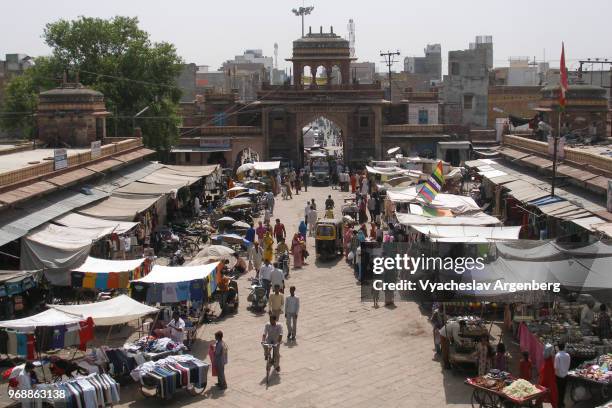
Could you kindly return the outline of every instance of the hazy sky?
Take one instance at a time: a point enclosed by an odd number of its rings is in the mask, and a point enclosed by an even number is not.
[[[448,50],[466,49],[476,35],[493,35],[495,66],[507,66],[509,56],[526,56],[549,60],[552,66],[558,66],[561,41],[565,41],[569,69],[576,67],[575,59],[591,57],[612,58],[612,23],[612,0],[584,0],[580,1],[558,0],[423,0],[377,0],[373,1],[327,0],[309,0],[304,5],[315,5],[314,13],[306,18],[306,32],[310,24],[317,32],[322,24],[326,32],[332,24],[336,33],[347,38],[347,21],[353,17],[356,25],[356,51],[359,61],[373,61],[382,67],[379,50],[399,50],[402,56],[421,56],[426,43],[442,43],[444,72]],[[160,1],[156,0],[39,0],[20,0],[0,2],[0,54],[21,52],[36,56],[50,52],[41,39],[44,24],[62,18],[73,18],[80,15],[103,17],[118,15],[137,16],[143,28],[157,41],[165,40],[174,43],[185,61],[218,68],[221,63],[248,48],[261,48],[266,55],[273,56],[273,43],[279,43],[279,66],[286,67],[284,59],[291,54],[291,42],[301,35],[300,19],[291,13],[292,8],[302,5],[302,0],[235,0],[231,1],[191,0]],[[401,69],[401,64],[395,64],[395,70]]]

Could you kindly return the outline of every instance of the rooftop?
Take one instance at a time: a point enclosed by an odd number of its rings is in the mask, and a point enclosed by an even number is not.
[[[53,161],[54,149],[36,149],[34,150],[22,151],[17,153],[7,154],[0,157],[0,173],[16,170],[24,167],[49,161]],[[91,150],[88,148],[84,148],[80,149],[68,149],[68,156],[74,155]],[[1,150],[3,146],[0,149]]]

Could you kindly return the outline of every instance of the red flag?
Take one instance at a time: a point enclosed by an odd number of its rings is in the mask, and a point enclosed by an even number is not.
[[[566,93],[568,89],[568,78],[566,66],[565,61],[564,44],[562,42],[562,50],[560,64],[560,84],[559,105],[561,110],[564,110],[566,105]]]

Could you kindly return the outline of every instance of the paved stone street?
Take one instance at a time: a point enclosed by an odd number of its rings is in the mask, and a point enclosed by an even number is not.
[[[194,354],[203,358],[215,331],[221,329],[229,346],[229,363],[225,370],[229,387],[225,392],[218,391],[213,385],[216,379],[210,376],[205,397],[191,397],[185,392],[178,392],[171,402],[161,402],[145,399],[136,392],[134,386],[123,387],[122,401],[128,406],[163,405],[200,405],[210,407],[352,407],[370,406],[389,407],[465,407],[469,401],[470,390],[462,383],[464,376],[441,371],[440,364],[433,360],[433,346],[430,325],[414,303],[398,303],[395,309],[381,307],[376,309],[370,304],[360,302],[360,288],[355,282],[352,271],[343,260],[321,264],[314,261],[314,239],[309,239],[307,243],[311,255],[308,259],[309,265],[300,270],[292,270],[288,284],[296,286],[301,305],[296,342],[281,347],[281,375],[272,374],[271,385],[266,389],[265,378],[265,364],[261,347],[259,343],[267,315],[258,316],[247,309],[248,282],[243,276],[240,280],[240,311],[218,323],[202,327]],[[320,211],[327,196],[331,191],[338,208],[345,194],[322,186],[294,196],[293,200],[277,199],[274,218],[280,218],[286,225],[289,237],[293,235],[302,216],[306,199],[315,198]]]

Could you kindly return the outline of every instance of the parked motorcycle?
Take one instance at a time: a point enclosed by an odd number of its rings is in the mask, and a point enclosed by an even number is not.
[[[266,294],[266,290],[257,279],[251,279],[251,291],[246,299],[251,303],[251,309],[255,311],[261,312],[265,309],[268,300]]]

